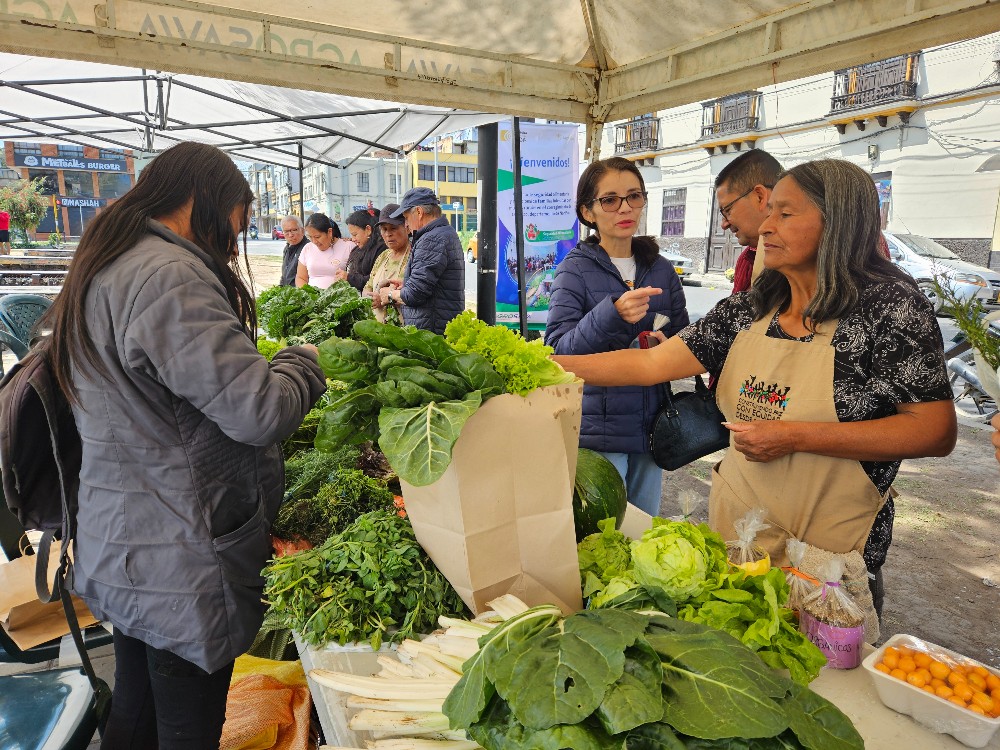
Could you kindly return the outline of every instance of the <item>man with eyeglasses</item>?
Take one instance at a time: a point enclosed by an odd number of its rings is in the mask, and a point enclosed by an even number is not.
[[[715,181],[716,198],[722,218],[722,228],[731,231],[744,249],[738,258],[735,266],[734,293],[748,290],[757,273],[756,250],[759,237],[759,228],[768,214],[767,206],[773,187],[783,169],[775,157],[764,151],[755,149],[742,154],[721,170]]]
[[[301,252],[308,241],[304,233],[302,224],[299,218],[293,214],[284,218],[281,222],[281,226],[286,242],[283,252],[282,271],[279,285],[284,286],[295,286],[295,280]]]

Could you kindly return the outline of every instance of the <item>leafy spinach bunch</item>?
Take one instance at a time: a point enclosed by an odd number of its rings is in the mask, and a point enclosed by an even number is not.
[[[338,281],[323,291],[308,285],[301,287],[274,287],[263,292],[257,299],[258,322],[272,340],[285,341],[290,345],[309,343],[317,345],[331,336],[347,336],[356,321],[373,319],[371,300],[361,296],[347,281]]]
[[[466,421],[486,399],[504,392],[501,378],[483,356],[473,353],[459,354],[441,336],[411,327],[399,327],[363,320],[353,325],[353,339],[333,338],[319,346],[319,363],[328,378],[347,382],[350,388],[326,410],[317,433],[316,445],[319,450],[334,451],[341,446],[373,441],[378,445],[400,478],[416,486],[428,485],[440,477],[450,464],[452,449]]]
[[[361,516],[318,547],[273,560],[265,569],[266,584],[264,595],[276,617],[286,626],[298,632],[306,642],[315,645],[369,641],[376,651],[384,640],[398,642],[435,629],[439,615],[460,616],[466,611],[462,600],[417,543],[410,522],[391,512],[374,511]]]
[[[463,665],[463,675],[442,706],[453,729],[462,729],[487,750],[513,750],[517,748],[572,748],[576,750],[670,750],[719,749],[860,750],[865,744],[847,717],[829,701],[777,673],[740,642],[724,632],[657,613],[614,610],[587,610],[563,619],[554,607],[536,607],[508,620],[480,638],[480,650]]]

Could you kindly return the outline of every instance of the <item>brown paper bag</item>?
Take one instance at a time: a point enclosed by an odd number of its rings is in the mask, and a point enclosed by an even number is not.
[[[0,565],[0,624],[11,639],[20,649],[25,650],[69,634],[70,630],[61,601],[44,604],[37,599],[34,580],[37,556],[22,556]],[[81,629],[97,622],[83,601],[73,596],[74,606]],[[49,580],[51,580],[59,564],[58,551],[54,549],[49,561]]]
[[[431,485],[417,488],[402,481],[406,510],[419,542],[474,613],[485,611],[487,601],[510,592],[532,606],[551,602],[568,614],[583,608],[572,506],[582,408],[582,384],[543,387],[524,397],[508,394],[489,399],[466,423],[454,447],[451,465],[442,477]]]

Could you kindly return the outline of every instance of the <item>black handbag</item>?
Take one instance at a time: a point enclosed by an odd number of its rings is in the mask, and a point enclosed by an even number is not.
[[[716,403],[715,394],[706,385],[699,374],[695,379],[695,391],[673,394],[669,382],[661,385],[663,403],[654,420],[650,436],[650,447],[654,462],[663,469],[675,470],[713,452],[729,446],[730,431],[721,424],[726,420]]]

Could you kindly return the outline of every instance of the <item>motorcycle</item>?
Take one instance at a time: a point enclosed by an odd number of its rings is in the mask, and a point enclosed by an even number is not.
[[[258,240],[258,229],[255,225],[251,225],[248,229],[248,235],[249,239],[254,240]]]

